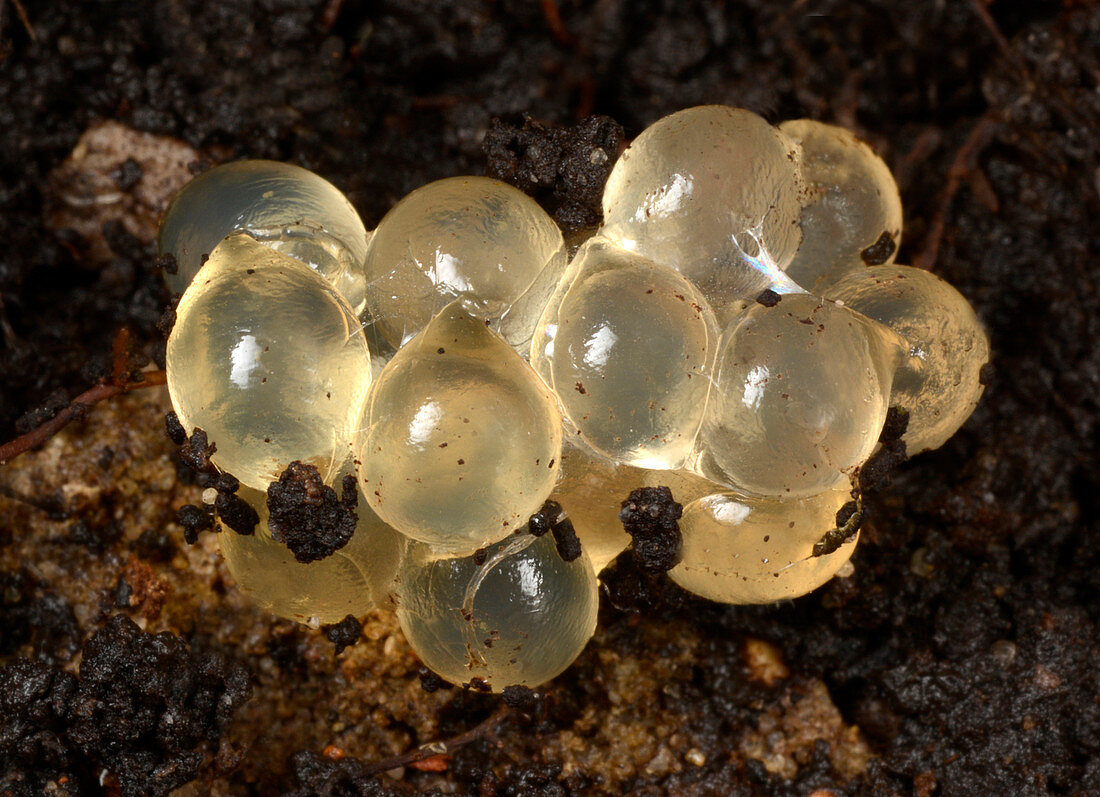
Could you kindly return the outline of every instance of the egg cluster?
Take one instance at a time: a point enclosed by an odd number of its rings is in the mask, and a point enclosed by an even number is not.
[[[182,294],[166,356],[172,405],[187,430],[202,428],[216,446],[212,463],[239,479],[260,520],[255,535],[222,534],[222,551],[238,584],[269,610],[287,617],[333,622],[395,599],[399,621],[425,665],[455,683],[478,679],[493,689],[542,683],[566,669],[595,631],[597,573],[629,545],[619,512],[634,488],[666,486],[683,506],[681,558],[669,575],[687,590],[726,603],[763,603],[801,595],[826,582],[849,560],[858,536],[858,470],[874,452],[891,406],[909,411],[904,440],[910,453],[940,446],[964,422],[980,397],[989,344],[970,306],[954,289],[928,272],[891,263],[901,235],[901,204],[888,168],[849,131],[805,119],[774,126],[746,110],[706,105],[672,114],[646,129],[616,161],[603,194],[603,225],[572,252],[546,212],[519,190],[483,177],[459,177],[428,184],[401,200],[371,234],[338,190],[306,169],[253,160],[219,167],[195,178],[175,199],[161,224],[160,249],[178,261],[168,285]],[[349,543],[316,562],[299,561],[269,521],[264,499],[292,463],[312,467],[326,484],[359,483],[358,523]]]

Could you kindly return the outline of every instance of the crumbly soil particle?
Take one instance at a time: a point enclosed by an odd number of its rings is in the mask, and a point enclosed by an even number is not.
[[[362,632],[362,625],[357,618],[350,614],[338,623],[322,627],[326,637],[334,644],[337,656],[360,639]]]
[[[678,521],[682,515],[683,507],[674,497],[668,487],[641,487],[632,491],[622,502],[619,517],[625,531],[632,537],[631,552],[640,569],[651,575],[658,575],[672,569],[681,560],[682,538]]]
[[[0,12],[0,440],[37,423],[106,373],[117,327],[127,324],[138,353],[163,363],[161,320],[168,304],[150,238],[148,178],[168,172],[147,153],[182,153],[155,139],[139,154],[67,161],[82,134],[104,121],[194,148],[188,173],[233,157],[274,157],[313,168],[345,190],[371,227],[406,192],[438,176],[486,172],[493,158],[544,166],[519,148],[552,143],[602,166],[582,119],[597,113],[618,121],[629,138],[661,115],[698,102],[737,103],[777,120],[805,115],[855,128],[895,170],[907,215],[898,261],[930,266],[971,300],[990,331],[997,372],[974,416],[944,448],[896,466],[891,483],[867,495],[854,572],[797,601],[766,607],[723,607],[696,600],[622,556],[607,578],[599,632],[574,667],[542,689],[530,710],[511,709],[491,733],[422,768],[409,766],[374,779],[364,767],[424,743],[461,735],[500,709],[500,698],[459,689],[422,690],[416,662],[390,613],[367,615],[361,641],[336,658],[322,632],[273,620],[247,605],[218,559],[216,534],[184,546],[175,510],[200,501],[201,485],[181,482],[164,425],[166,391],[147,389],[97,405],[43,447],[0,468],[0,656],[7,717],[31,717],[28,733],[0,728],[0,792],[73,794],[125,788],[130,773],[193,777],[183,794],[406,794],[438,788],[450,793],[513,794],[935,795],[1100,793],[1100,585],[1098,421],[1100,388],[1099,139],[1100,8],[1094,4],[823,2],[811,8],[783,2],[487,2],[237,0],[79,3],[23,2],[36,36],[32,42],[8,2]],[[207,656],[249,670],[253,694],[242,706],[226,680],[196,681],[194,695],[226,694],[235,711],[174,747],[152,732],[123,740],[128,714],[88,735],[65,736],[79,707],[152,705],[165,676]],[[567,206],[580,224],[596,207],[580,161],[563,159],[527,181],[553,212]],[[124,665],[89,679],[79,651],[105,628],[132,657],[163,643],[176,670],[151,667],[144,683]],[[94,200],[144,215],[136,220],[92,205],[102,235],[46,224],[60,206],[71,216],[80,165],[93,169]],[[127,616],[148,633],[173,632],[185,647],[121,630],[110,617]],[[503,118],[503,154],[482,151],[493,117]],[[174,716],[171,697],[140,719]]]
[[[325,484],[316,466],[295,461],[289,464],[279,478],[268,487],[267,496],[269,523],[273,538],[285,544],[294,554],[298,562],[307,563],[326,558],[347,544],[354,533],[358,517],[356,513],[358,494],[355,477],[348,474],[343,478],[339,497],[334,489]]]

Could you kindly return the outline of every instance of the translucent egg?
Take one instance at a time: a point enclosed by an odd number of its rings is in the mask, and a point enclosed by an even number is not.
[[[172,403],[186,431],[200,426],[217,448],[212,462],[250,486],[264,490],[294,459],[313,465],[328,476],[346,458],[358,415],[371,381],[370,354],[355,315],[331,284],[301,262],[262,245],[244,233],[235,233],[218,245],[179,303],[175,325],[167,343],[167,381]]]
[[[576,442],[567,434],[563,439],[561,475],[551,497],[563,507],[595,569],[598,574],[631,544],[631,538],[625,531],[619,515],[623,502],[635,488],[668,486],[676,501],[685,506],[696,499],[724,490],[724,486],[687,471],[651,470],[615,463],[593,451],[582,443]]]
[[[261,608],[284,618],[302,622],[315,618],[322,624],[337,623],[349,614],[360,617],[371,609],[384,605],[395,590],[397,571],[407,540],[381,521],[360,498],[357,527],[349,543],[326,558],[306,564],[298,562],[288,547],[273,538],[269,526],[265,494],[242,486],[239,494],[259,513],[260,521],[253,535],[243,536],[225,528],[219,536],[220,546],[228,569],[242,592]]]
[[[567,437],[563,445],[560,478],[551,497],[562,505],[597,573],[603,569],[629,545],[631,540],[619,518],[621,503],[636,488],[646,486],[650,471],[615,463],[592,451],[582,444],[574,443]]]
[[[816,291],[847,273],[866,266],[860,254],[880,240],[883,233],[889,233],[896,248],[900,243],[902,224],[902,207],[898,190],[888,167],[869,147],[844,128],[807,119],[783,122],[778,128],[802,148],[802,175],[806,185],[806,197],[800,220],[802,241],[786,272],[797,283],[808,290]],[[892,262],[895,254],[891,253],[882,262]]]
[[[711,393],[698,441],[699,458],[696,469],[706,477],[758,495],[803,497],[848,483],[848,476],[872,454],[888,411],[892,374],[902,351],[891,332],[845,308],[805,294],[791,294],[772,307],[756,304],[725,332],[718,352],[716,385]]]
[[[561,559],[550,533],[537,538],[527,533],[512,536],[488,549],[486,561],[479,566],[473,557],[440,558],[424,545],[412,543],[399,571],[397,616],[410,645],[427,667],[453,683],[465,683],[479,677],[497,693],[510,685],[538,686],[562,672],[575,660],[595,631],[598,605],[597,583],[593,568],[585,554],[570,563]]]
[[[448,306],[394,356],[381,373],[369,399],[358,444],[361,484],[369,502],[383,519],[408,536],[452,553],[467,553],[506,536],[511,529],[524,525],[550,494],[558,474],[561,446],[561,417],[553,395],[522,358],[481,319],[471,315],[457,301]]]
[[[903,438],[910,454],[939,447],[951,437],[972,413],[984,389],[980,379],[980,369],[990,358],[988,338],[968,301],[946,282],[925,270],[899,265],[866,268],[848,275],[829,289],[829,295],[849,307],[889,328],[906,341],[908,356],[895,376],[891,404],[902,406],[910,412],[909,426]]]
[[[814,546],[829,531],[836,528],[837,512],[852,498],[848,489],[835,489],[816,496],[799,499],[771,499],[747,496],[728,491],[707,496],[686,505],[679,524],[683,535],[682,560],[668,575],[686,590],[714,601],[736,604],[760,604],[798,597],[815,589],[833,577],[855,550],[857,538],[848,541],[832,553],[817,557],[812,556]]]
[[[158,237],[158,253],[175,255],[179,272],[164,276],[170,290],[182,294],[200,269],[203,256],[212,253],[217,244],[233,231],[244,230],[274,249],[304,261],[334,284],[357,313],[363,307],[365,284],[362,269],[369,235],[353,206],[337,188],[318,175],[295,165],[267,160],[247,160],[220,165],[197,176],[176,195],[163,216]]]
[[[460,298],[470,311],[486,319],[511,345],[525,347],[567,260],[560,229],[532,198],[507,184],[484,177],[456,177],[433,182],[409,194],[384,217],[374,235],[367,255],[368,303],[379,333],[396,348],[417,333],[448,303]]]
[[[571,423],[579,430],[586,444],[610,459],[646,468],[676,468],[690,455],[709,389],[710,366],[718,339],[717,325],[704,297],[678,273],[595,238],[579,252],[570,273],[574,275],[556,310],[556,321],[545,321],[540,327],[555,326],[552,343],[533,355],[548,358],[548,364],[535,366],[550,375],[556,393]]]
[[[678,270],[707,296],[720,320],[726,320],[728,305],[753,298],[778,280],[787,279],[779,271],[792,260],[800,240],[799,216],[802,192],[798,148],[776,128],[749,111],[723,106],[698,106],[667,116],[644,130],[616,162],[603,193],[604,226],[600,233],[620,246]]]

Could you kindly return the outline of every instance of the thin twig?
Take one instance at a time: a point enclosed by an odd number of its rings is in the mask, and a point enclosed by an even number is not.
[[[342,9],[344,0],[329,0],[322,13],[319,20],[319,25],[320,31],[324,34],[330,33]]]
[[[1013,65],[1026,75],[1028,71],[1019,58],[1018,54],[1013,51],[1010,44],[993,17],[988,8],[988,4],[982,0],[971,0],[970,4],[975,13],[990,34],[997,46]]]
[[[112,374],[110,383],[117,385],[126,383],[126,373],[129,362],[130,343],[131,337],[128,327],[122,327],[115,336],[112,345]]]
[[[975,125],[957,152],[948,171],[946,183],[942,192],[926,238],[921,250],[914,260],[913,265],[930,271],[936,261],[945,229],[947,215],[951,204],[959,189],[971,170],[977,168],[977,157],[992,139],[993,135],[1000,123],[998,115],[990,111]]]
[[[479,739],[490,737],[500,723],[509,713],[508,706],[503,706],[492,715],[469,731],[445,741],[429,743],[406,753],[366,765],[363,772],[369,776],[406,766],[435,756],[446,755],[463,746]]]
[[[65,508],[60,500],[55,496],[48,499],[42,499],[26,495],[8,486],[0,484],[0,496],[25,504],[45,513],[51,519],[60,520],[69,517],[69,513]]]
[[[18,455],[41,446],[73,420],[83,417],[91,406],[121,394],[166,383],[166,373],[163,371],[141,372],[141,380],[119,384],[106,384],[98,385],[78,395],[71,403],[52,418],[33,430],[0,446],[0,465],[6,464]]]
[[[20,1],[21,0],[11,0],[19,17],[31,40],[37,42],[37,37],[32,25],[26,12]]]
[[[541,0],[541,7],[544,18],[554,38],[561,44],[567,47],[575,45],[575,40],[564,23],[556,0]]]

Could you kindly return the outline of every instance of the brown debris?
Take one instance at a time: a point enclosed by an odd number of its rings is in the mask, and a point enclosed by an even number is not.
[[[357,618],[350,614],[338,623],[321,627],[327,639],[335,645],[335,655],[339,656],[344,650],[359,641],[362,633],[362,625]]]
[[[269,511],[269,525],[273,537],[287,545],[294,554],[297,561],[306,563],[323,559],[346,545],[355,531],[357,520],[358,489],[353,475],[344,476],[342,487],[342,495],[338,497],[335,490],[325,485],[316,466],[294,461],[267,489],[267,504]]]
[[[872,244],[861,251],[860,256],[863,262],[868,266],[874,266],[881,265],[887,262],[897,249],[897,245],[892,234],[888,231],[883,231],[879,238]]]
[[[140,614],[148,620],[158,620],[164,604],[171,594],[171,584],[157,575],[151,566],[132,555],[127,561],[122,577],[131,590],[130,606],[137,608]]]
[[[682,537],[678,522],[683,510],[682,505],[675,501],[669,487],[642,487],[634,490],[622,504],[619,516],[625,530],[632,538],[632,553],[640,569],[649,575],[657,575],[673,568],[681,559]]]

